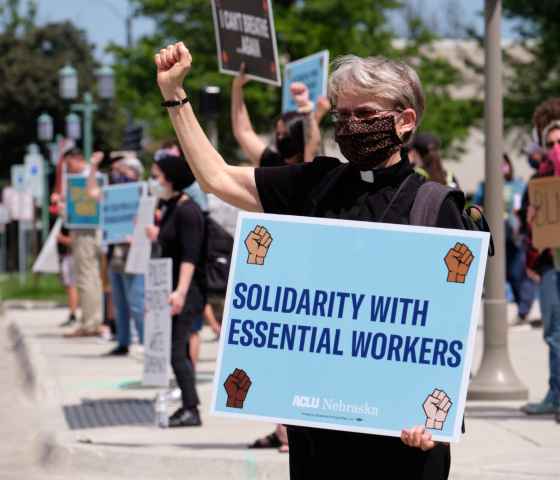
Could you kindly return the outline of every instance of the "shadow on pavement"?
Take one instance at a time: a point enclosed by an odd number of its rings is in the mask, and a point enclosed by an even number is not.
[[[481,406],[479,407],[467,407],[465,411],[465,418],[468,422],[468,418],[477,419],[512,420],[543,421],[549,421],[553,419],[554,415],[528,415],[519,410],[519,408],[507,407],[491,407]]]

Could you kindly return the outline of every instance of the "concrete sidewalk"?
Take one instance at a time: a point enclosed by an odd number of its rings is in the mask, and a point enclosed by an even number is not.
[[[79,472],[78,478],[100,478],[175,479],[180,476],[192,479],[288,479],[288,457],[275,451],[257,451],[245,449],[248,443],[272,430],[272,425],[212,417],[208,415],[217,346],[210,332],[204,331],[198,374],[198,388],[202,403],[203,427],[161,430],[152,425],[151,402],[158,390],[141,386],[141,361],[133,356],[116,358],[102,357],[113,345],[97,339],[63,339],[58,324],[65,318],[65,310],[8,310],[3,327],[14,324],[21,337],[34,379],[38,409],[42,458],[48,473],[65,478]],[[520,402],[468,402],[466,421],[467,433],[459,444],[453,447],[453,464],[452,479],[560,479],[560,428],[552,417],[528,418],[519,412]],[[547,357],[541,330],[520,327],[510,329],[510,348],[515,369],[531,392],[531,399],[540,400],[546,391]],[[479,362],[480,350],[474,364]]]

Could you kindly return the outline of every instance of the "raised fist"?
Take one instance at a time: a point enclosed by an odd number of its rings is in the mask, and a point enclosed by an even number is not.
[[[189,51],[183,42],[178,42],[167,47],[155,55],[155,61],[157,68],[157,81],[163,95],[166,100],[172,100],[172,96],[176,94],[182,88],[184,79],[191,67],[192,63],[192,57]]]
[[[229,375],[224,384],[224,386],[228,396],[226,406],[229,407],[242,409],[246,397],[249,389],[252,383],[249,377],[244,370],[238,369],[236,368],[233,373]]]
[[[245,241],[245,244],[249,253],[247,261],[248,264],[252,264],[263,265],[270,246],[273,239],[265,227],[259,226],[257,225],[254,230],[250,232]]]
[[[448,274],[447,281],[451,283],[464,283],[474,257],[469,248],[465,244],[457,243],[454,248],[450,249],[444,260],[448,270]]]
[[[313,110],[313,104],[310,100],[309,95],[309,89],[304,83],[300,82],[294,82],[290,84],[290,92],[294,102],[297,106],[298,112],[301,113],[308,113]]]
[[[427,418],[426,419],[425,427],[431,429],[442,430],[452,404],[452,403],[446,393],[442,390],[435,389],[426,399],[423,405],[423,408]]]

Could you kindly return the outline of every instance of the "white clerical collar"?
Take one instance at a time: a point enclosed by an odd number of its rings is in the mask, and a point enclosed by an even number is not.
[[[375,178],[373,170],[368,170],[366,171],[360,171],[360,174],[362,181],[369,183],[374,183],[374,178]]]

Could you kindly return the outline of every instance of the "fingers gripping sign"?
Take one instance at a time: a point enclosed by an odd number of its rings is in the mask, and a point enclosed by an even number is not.
[[[250,232],[245,241],[245,244],[249,254],[248,256],[247,263],[249,264],[264,265],[264,260],[268,252],[273,239],[267,229],[264,227],[258,225]]]
[[[426,419],[425,427],[429,429],[443,430],[443,426],[452,405],[452,403],[446,393],[442,390],[435,389],[426,399],[423,405],[423,408],[427,418]]]
[[[460,243],[456,243],[454,247],[450,249],[444,260],[448,270],[448,274],[447,281],[450,283],[465,283],[465,280],[471,265],[474,259],[474,257],[470,249],[464,244]]]
[[[229,375],[224,384],[224,387],[228,396],[226,406],[229,407],[242,409],[247,395],[252,383],[248,375],[244,370],[236,368],[233,373]]]

